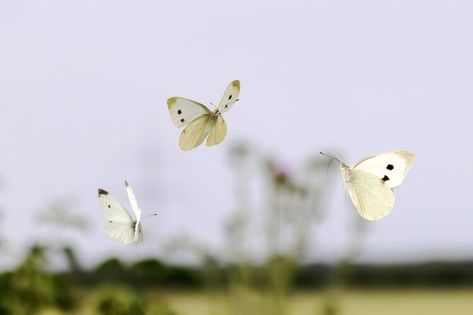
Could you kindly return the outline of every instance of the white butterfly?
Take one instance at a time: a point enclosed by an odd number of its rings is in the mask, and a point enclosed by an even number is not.
[[[167,103],[171,118],[175,126],[179,128],[185,127],[180,136],[179,143],[180,148],[184,151],[188,151],[198,146],[207,138],[207,146],[211,146],[219,144],[225,138],[227,131],[227,126],[221,114],[229,110],[238,99],[240,91],[240,81],[234,79],[226,89],[217,107],[212,112],[205,106],[199,103],[189,99],[178,97],[172,97],[167,100]]]
[[[142,236],[141,223],[140,224],[141,214],[141,209],[138,207],[134,192],[129,184],[125,181],[126,188],[128,196],[135,218],[134,220],[129,213],[113,196],[103,189],[98,188],[98,198],[100,207],[104,217],[104,222],[103,229],[106,234],[119,241],[126,244],[134,243],[141,240]]]
[[[400,185],[404,179],[413,163],[415,158],[413,153],[403,150],[396,150],[375,155],[363,159],[351,167],[342,162],[337,157],[329,156],[339,162],[343,178],[352,201],[358,212],[362,217],[368,220],[378,220],[389,214],[394,204],[395,197],[392,189]]]

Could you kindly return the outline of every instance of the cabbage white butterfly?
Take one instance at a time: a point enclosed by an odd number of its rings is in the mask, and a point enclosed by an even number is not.
[[[130,185],[125,180],[125,184],[128,196],[135,218],[133,219],[129,213],[111,194],[104,190],[99,188],[98,191],[98,195],[99,205],[102,211],[104,218],[104,222],[103,229],[106,234],[119,241],[126,244],[134,243],[142,239],[141,221],[140,223],[141,215],[141,210],[138,206],[136,200],[135,195]]]
[[[395,197],[392,189],[401,184],[415,159],[415,155],[409,151],[401,150],[397,150],[378,154],[363,159],[351,167],[344,163],[336,157],[321,153],[330,157],[339,162],[343,178],[352,201],[359,214],[364,218],[368,220],[378,220],[389,214],[394,204]]]
[[[229,110],[238,99],[240,91],[240,81],[234,80],[229,84],[216,108],[212,112],[205,106],[192,100],[180,97],[172,97],[167,100],[168,109],[172,120],[175,126],[179,128],[185,127],[180,136],[179,143],[180,148],[184,151],[188,151],[200,145],[207,138],[206,146],[211,146],[219,144],[225,138],[227,131],[227,126],[221,114]]]

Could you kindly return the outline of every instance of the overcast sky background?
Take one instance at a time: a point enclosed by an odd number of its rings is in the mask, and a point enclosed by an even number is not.
[[[361,259],[367,261],[400,261],[473,258],[473,208],[471,203],[473,170],[472,110],[473,98],[473,1],[253,1],[56,1],[0,1],[0,235],[9,249],[0,262],[2,266],[21,256],[26,245],[37,239],[71,240],[77,244],[83,262],[90,265],[112,254],[129,259],[156,254],[170,236],[185,233],[218,249],[222,244],[222,224],[235,207],[233,179],[228,160],[228,148],[238,140],[246,140],[263,152],[271,152],[295,170],[306,158],[328,148],[335,150],[350,164],[370,154],[400,148],[411,150],[418,156],[404,183],[396,191],[396,204],[390,216],[370,224]],[[241,81],[240,101],[225,116],[228,126],[227,138],[219,147],[202,147],[187,153],[178,149],[179,130],[171,124],[165,100],[173,95],[187,97],[206,104],[217,103],[227,84],[236,78]],[[100,187],[109,191],[129,208],[123,182],[125,178],[132,184],[144,214],[159,211],[159,216],[144,221],[145,241],[137,246],[124,246],[102,234],[96,189]],[[334,191],[325,220],[314,236],[314,258],[331,261],[340,255],[350,236],[349,226],[355,209],[350,207],[341,181]],[[61,231],[36,224],[35,214],[58,200],[69,199],[73,210],[88,217],[92,225],[88,232]],[[340,179],[337,171],[328,174]]]

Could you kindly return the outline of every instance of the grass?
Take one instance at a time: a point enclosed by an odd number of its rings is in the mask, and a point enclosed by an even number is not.
[[[473,315],[473,290],[411,290],[348,291],[338,295],[340,311],[339,315],[411,315]],[[261,314],[255,305],[260,305],[274,300],[254,296],[244,299],[246,305],[240,305],[242,311],[230,312],[228,306],[232,305],[234,310],[238,299],[233,294],[231,298],[221,293],[213,294],[197,293],[165,293],[163,297],[178,314],[187,315],[208,315]],[[322,314],[323,306],[326,300],[326,294],[319,292],[314,293],[304,292],[295,294],[286,302],[290,315],[315,315]],[[244,307],[249,309],[253,303],[252,311],[243,311]]]

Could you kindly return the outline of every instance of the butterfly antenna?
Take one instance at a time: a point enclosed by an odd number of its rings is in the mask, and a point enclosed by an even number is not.
[[[333,154],[329,154],[322,152],[320,152],[320,154],[326,156],[330,158],[330,161],[327,167],[327,173],[328,175],[328,171],[333,161],[337,161],[340,165],[343,165],[343,161],[342,163],[341,161],[335,154],[331,155]]]
[[[326,170],[326,174],[328,174],[328,170],[329,170],[331,165],[334,160],[335,159],[331,158],[327,166]]]
[[[153,216],[157,216],[159,214],[157,213],[153,213],[155,214],[151,214],[144,217],[142,218],[145,219]]]
[[[320,154],[328,157],[331,158],[330,164],[333,160],[335,160],[341,165],[345,164],[335,155],[329,154],[322,152],[320,152]]]

